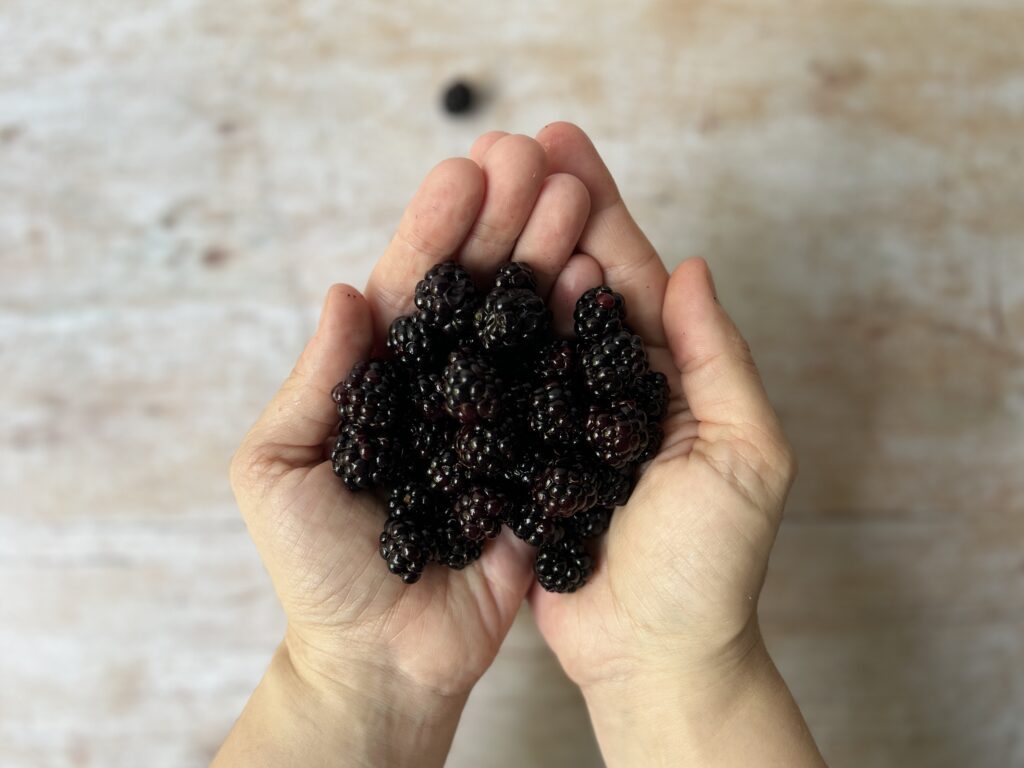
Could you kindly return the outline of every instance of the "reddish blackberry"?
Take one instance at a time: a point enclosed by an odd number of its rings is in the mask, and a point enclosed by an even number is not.
[[[438,562],[452,569],[460,570],[481,557],[483,549],[483,542],[470,540],[464,536],[461,521],[452,514],[447,514],[432,532],[433,558]]]
[[[454,430],[451,421],[447,418],[442,421],[434,422],[418,421],[411,428],[411,436],[410,443],[414,453],[422,459],[429,460],[451,446]]]
[[[614,507],[623,505],[627,500],[632,489],[633,467],[622,470],[614,470],[606,468],[598,472],[597,492],[597,505],[607,507]]]
[[[464,351],[460,350],[450,354],[449,363],[443,372],[442,383],[446,409],[450,415],[463,423],[474,423],[480,420],[491,420],[497,415],[500,405],[500,382],[493,368],[478,357],[467,355]]]
[[[401,577],[406,584],[412,584],[419,580],[431,554],[430,540],[425,531],[421,530],[418,526],[403,520],[389,519],[379,538],[379,551],[382,558],[386,561],[390,572]]]
[[[581,419],[574,394],[568,386],[557,379],[544,382],[533,391],[528,414],[529,426],[547,446],[561,453],[569,452],[574,448],[580,435]]]
[[[665,416],[670,392],[667,377],[659,371],[648,371],[637,380],[633,393],[638,405],[646,414],[650,423],[658,422]]]
[[[505,424],[488,425],[480,424],[467,424],[460,428],[455,439],[455,449],[461,463],[470,470],[480,476],[497,479],[501,477],[505,468],[516,463],[516,434]]]
[[[546,516],[537,507],[529,505],[517,505],[512,508],[506,521],[513,534],[533,546],[539,546],[555,541],[563,535],[564,529],[560,522]]]
[[[445,399],[440,376],[436,373],[417,373],[411,381],[409,389],[410,400],[417,417],[427,422],[436,422],[446,419]]]
[[[545,468],[535,480],[533,486],[533,499],[543,513],[551,517],[568,517],[588,509],[597,503],[597,485],[595,476],[581,464],[570,466],[553,466]]]
[[[389,518],[397,520],[404,520],[422,527],[435,521],[440,514],[438,500],[423,484],[416,482],[410,482],[391,490],[388,500],[388,510]]]
[[[397,394],[397,382],[390,367],[385,361],[378,360],[358,361],[353,367],[345,380],[336,385],[332,392],[332,397],[337,406],[338,413],[344,423],[369,427],[376,429],[385,429],[393,425],[398,419],[399,405]]]
[[[533,373],[536,381],[545,381],[553,379],[568,381],[572,379],[575,372],[576,360],[576,355],[573,344],[569,341],[564,339],[555,339],[543,345],[539,350],[533,364]]]
[[[550,592],[566,593],[575,591],[585,584],[592,571],[592,561],[579,538],[567,536],[557,542],[541,546],[533,569],[539,582],[544,589]]]
[[[415,303],[425,324],[450,336],[461,336],[472,328],[473,315],[478,301],[478,292],[467,271],[460,265],[453,261],[446,261],[432,267],[417,285],[415,291]]]
[[[429,462],[427,470],[427,477],[428,485],[436,491],[449,496],[460,493],[464,488],[468,487],[470,478],[468,470],[459,463],[457,456],[453,450],[447,449],[435,455]]]
[[[444,350],[436,331],[426,324],[421,315],[405,316],[395,318],[389,329],[386,345],[395,360],[405,367],[414,371],[424,370],[435,364]]]
[[[569,528],[580,538],[585,539],[593,538],[602,534],[608,529],[613,512],[610,507],[595,507],[574,516],[568,521]]]
[[[514,288],[496,288],[488,294],[483,304],[475,313],[475,326],[480,344],[489,351],[527,346],[539,341],[547,332],[550,325],[550,313],[542,299],[533,290]]]
[[[479,541],[485,538],[495,538],[500,531],[509,500],[502,492],[483,486],[474,486],[455,499],[454,512],[462,524],[463,536],[472,541]]]
[[[586,291],[576,303],[574,314],[574,325],[576,336],[580,339],[595,341],[615,334],[623,330],[623,320],[625,316],[625,306],[623,297],[606,286],[600,286]]]
[[[645,414],[634,402],[623,400],[608,406],[592,405],[589,410],[585,426],[586,438],[591,448],[601,461],[614,468],[622,468],[636,462],[646,448],[649,436],[647,418]]]
[[[629,392],[646,368],[647,360],[641,337],[623,331],[604,338],[588,346],[582,356],[581,365],[585,384],[589,393],[598,400],[612,400]]]
[[[535,292],[537,288],[537,284],[533,269],[524,262],[507,262],[497,270],[494,283],[496,288],[508,288],[525,289]]]
[[[355,491],[370,488],[398,479],[401,465],[400,446],[385,435],[375,434],[366,428],[353,425],[347,425],[342,428],[331,454],[332,470],[342,479],[348,489]]]
[[[648,429],[649,434],[647,443],[642,453],[637,460],[639,464],[653,459],[656,455],[662,444],[664,433],[660,424],[651,424]]]

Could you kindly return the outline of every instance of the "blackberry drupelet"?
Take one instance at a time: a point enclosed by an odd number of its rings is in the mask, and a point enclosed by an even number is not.
[[[417,373],[411,380],[409,388],[409,397],[416,416],[426,422],[435,422],[445,420],[447,416],[445,405],[445,399],[440,375],[436,373]]]
[[[547,516],[531,504],[513,506],[506,520],[508,526],[514,535],[533,546],[539,546],[555,541],[563,535],[564,528],[561,522]]]
[[[338,413],[344,423],[368,427],[375,429],[387,429],[398,420],[399,413],[398,384],[388,363],[381,360],[364,360],[356,363],[344,381],[336,385],[332,392],[332,398],[337,406]]]
[[[490,420],[496,417],[500,408],[500,382],[493,368],[481,358],[467,354],[465,350],[458,350],[450,355],[449,362],[443,371],[442,384],[446,409],[452,417],[465,424],[470,424],[482,420]]]
[[[439,358],[444,353],[444,344],[437,331],[427,325],[421,315],[405,315],[395,319],[390,326],[386,343],[387,348],[395,360],[403,366],[414,371],[425,370],[436,364]]]
[[[569,517],[590,508],[597,503],[597,485],[595,477],[582,463],[568,466],[550,466],[544,469],[535,480],[533,486],[533,499],[543,513],[551,517]]]
[[[567,453],[574,449],[580,435],[581,425],[581,417],[573,391],[563,382],[556,379],[542,382],[533,392],[528,412],[528,421],[530,427],[546,446],[560,453]]]
[[[585,385],[591,396],[601,401],[609,401],[626,395],[646,369],[647,359],[641,338],[625,330],[590,344],[582,355],[581,366]]]
[[[571,517],[567,522],[568,527],[580,538],[587,539],[596,537],[604,533],[609,527],[613,511],[610,507],[595,507]]]
[[[509,501],[505,494],[497,490],[484,486],[474,486],[459,496],[454,503],[454,511],[461,523],[463,535],[472,542],[496,537],[500,531]]]
[[[483,542],[467,539],[463,533],[461,521],[452,514],[447,514],[437,526],[432,530],[432,555],[435,560],[443,565],[456,570],[461,570],[481,556],[483,549]]]
[[[432,267],[415,287],[415,304],[425,324],[449,336],[462,336],[472,328],[473,314],[479,300],[478,292],[468,272],[460,265],[453,261],[446,261]]]
[[[619,469],[636,462],[646,449],[649,437],[647,416],[633,401],[623,400],[608,406],[592,405],[587,416],[585,426],[586,440],[597,457],[604,463],[614,468]]]
[[[456,453],[450,449],[446,449],[429,460],[427,471],[427,485],[437,492],[450,496],[460,493],[469,485],[470,478],[469,471],[459,463]]]
[[[505,469],[516,462],[516,451],[517,437],[507,423],[491,424],[468,424],[461,427],[456,435],[455,442],[455,449],[460,462],[476,475],[486,478],[500,479]]]
[[[354,491],[367,489],[398,479],[401,469],[401,447],[388,436],[374,433],[367,428],[354,425],[345,425],[340,432],[331,454],[332,470],[341,478],[348,489]]]
[[[536,278],[533,269],[524,262],[508,262],[499,267],[495,276],[495,288],[508,288],[525,289],[536,292],[537,286]]]
[[[573,536],[566,536],[557,542],[541,546],[533,568],[541,587],[550,592],[565,593],[573,592],[585,584],[592,571],[593,564],[581,541]]]
[[[485,350],[494,351],[528,346],[538,342],[545,336],[550,326],[550,312],[542,299],[533,290],[518,288],[496,288],[487,295],[482,306],[477,309],[474,320],[478,339]]]
[[[637,403],[646,414],[649,423],[659,422],[666,414],[670,392],[667,377],[659,371],[646,371],[638,380],[635,385],[634,394]]]
[[[623,321],[625,317],[625,306],[623,297],[606,286],[600,286],[586,291],[577,301],[574,312],[574,327],[577,338],[589,341],[595,341],[615,334],[623,330]]]
[[[427,533],[416,525],[403,520],[389,519],[379,538],[379,553],[387,563],[390,572],[400,577],[407,584],[412,584],[419,580],[431,554],[430,540]]]

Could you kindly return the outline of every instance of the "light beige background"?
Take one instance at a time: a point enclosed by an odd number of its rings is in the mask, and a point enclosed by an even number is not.
[[[206,764],[253,686],[282,630],[282,616],[227,490],[226,464],[237,440],[291,367],[331,281],[362,283],[419,179],[437,158],[465,151],[475,134],[492,127],[532,133],[552,118],[573,119],[591,131],[639,220],[670,264],[695,253],[711,259],[722,299],[745,329],[803,464],[772,562],[761,613],[770,645],[832,766],[1024,766],[1024,4],[991,0],[710,0],[645,2],[387,3],[328,0],[122,0],[5,0],[0,10],[0,751],[3,766],[193,766]],[[528,613],[470,704],[450,762],[454,766],[597,765],[577,699],[531,632]],[[493,98],[477,118],[449,121],[435,108],[439,86],[457,72],[489,85]]]

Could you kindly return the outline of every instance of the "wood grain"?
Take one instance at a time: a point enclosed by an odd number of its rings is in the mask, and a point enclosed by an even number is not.
[[[282,617],[228,492],[225,469],[234,445],[292,365],[331,281],[362,282],[422,174],[441,156],[464,153],[475,135],[492,126],[531,133],[553,119],[574,119],[592,133],[636,215],[669,264],[696,253],[711,259],[722,300],[746,331],[803,464],[771,566],[761,613],[770,644],[832,766],[1024,766],[1024,173],[1024,6],[996,0],[771,0],[436,4],[325,0],[179,0],[163,3],[7,0],[0,12],[0,485],[0,764],[15,766],[181,766],[206,764],[255,682],[282,630]],[[472,700],[449,763],[474,766],[600,764],[577,696],[540,645],[526,615]],[[440,85],[459,73],[485,84],[491,96],[479,115],[451,122],[435,108]]]

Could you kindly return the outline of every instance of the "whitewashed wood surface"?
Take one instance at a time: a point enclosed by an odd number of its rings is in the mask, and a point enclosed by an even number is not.
[[[574,119],[593,134],[637,216],[669,263],[696,253],[711,259],[721,297],[745,330],[801,456],[802,470],[772,562],[762,610],[770,645],[832,766],[1024,766],[1024,4],[991,0],[645,0],[641,2],[405,3],[329,0],[5,0],[0,6],[0,744],[2,766],[197,766],[206,764],[258,678],[282,630],[282,617],[229,494],[225,468],[236,442],[290,368],[331,281],[363,282],[421,175],[440,157],[464,152],[476,133],[494,127],[531,133],[553,119]],[[471,702],[450,760],[452,766],[585,766],[599,763],[577,697],[532,633],[527,613]],[[458,73],[488,85],[492,98],[477,117],[452,122],[435,108],[440,85]]]

